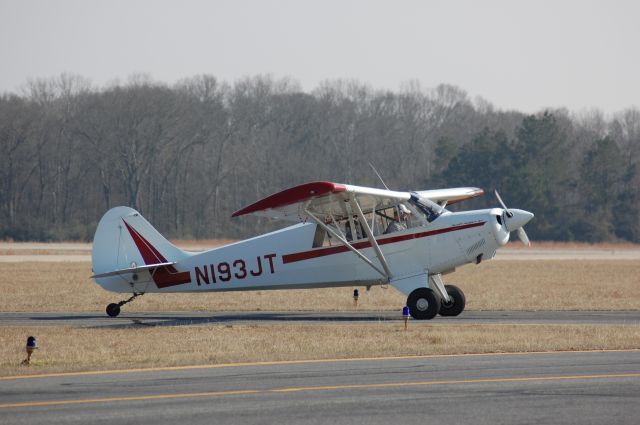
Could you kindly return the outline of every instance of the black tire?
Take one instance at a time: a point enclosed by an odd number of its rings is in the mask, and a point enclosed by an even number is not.
[[[456,316],[462,313],[465,307],[466,303],[466,299],[464,294],[461,289],[454,285],[445,285],[445,288],[448,294],[451,299],[451,303],[446,303],[443,299],[439,313],[442,316]]]
[[[435,294],[431,289],[425,288],[417,288],[407,297],[407,305],[409,308],[410,313],[413,318],[417,320],[428,320],[433,318],[439,313],[441,302],[440,297]]]
[[[111,317],[116,317],[119,315],[120,311],[120,307],[119,305],[115,303],[112,303],[108,305],[106,309],[106,313]]]

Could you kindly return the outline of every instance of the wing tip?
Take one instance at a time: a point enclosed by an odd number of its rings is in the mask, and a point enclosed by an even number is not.
[[[450,200],[448,203],[449,205],[465,201],[466,200],[471,199],[482,196],[486,193],[485,192],[482,188],[473,187],[469,187],[469,193],[462,197],[455,199]]]

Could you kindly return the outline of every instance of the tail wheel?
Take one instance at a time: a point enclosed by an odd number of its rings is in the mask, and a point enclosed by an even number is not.
[[[122,306],[131,302],[136,298],[145,294],[142,292],[138,293],[134,292],[132,296],[126,300],[121,301],[118,303],[112,303],[107,306],[106,310],[107,314],[111,317],[115,317],[119,315],[121,307]]]
[[[439,312],[441,305],[440,297],[438,297],[430,288],[417,288],[407,297],[407,305],[409,308],[410,313],[413,318],[417,320],[428,320],[434,318]]]
[[[120,305],[116,303],[112,303],[108,305],[106,309],[106,313],[111,317],[115,317],[119,315],[120,311]]]
[[[442,302],[441,307],[439,313],[442,316],[456,316],[460,314],[464,310],[466,303],[466,299],[464,294],[461,289],[454,285],[445,285],[445,288],[450,298],[450,302]]]

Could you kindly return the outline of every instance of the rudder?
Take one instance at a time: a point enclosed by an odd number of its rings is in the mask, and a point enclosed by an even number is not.
[[[191,255],[172,244],[165,238],[137,211],[131,208],[122,206],[113,208],[106,213],[99,222],[94,238],[92,253],[92,265],[94,274],[98,274],[146,265],[179,261]],[[159,268],[152,276],[158,288],[182,283],[180,274],[171,266]],[[107,278],[95,280],[106,289],[121,291],[121,285],[122,279],[112,279]]]

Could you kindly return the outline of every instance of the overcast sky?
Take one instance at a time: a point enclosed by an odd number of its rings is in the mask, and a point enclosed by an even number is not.
[[[425,89],[444,83],[460,86],[472,97],[481,96],[500,108],[534,112],[546,107],[566,107],[574,111],[596,107],[610,113],[632,106],[640,107],[640,1],[481,0],[455,1],[291,0],[171,1],[149,0],[57,1],[0,0],[0,91],[16,91],[30,78],[47,78],[66,72],[85,76],[98,86],[137,73],[149,73],[153,79],[170,82],[205,72],[231,83],[242,77],[267,73],[277,77],[294,77],[308,92],[326,79],[347,78],[369,83],[375,88],[397,90],[408,80],[418,80]]]

